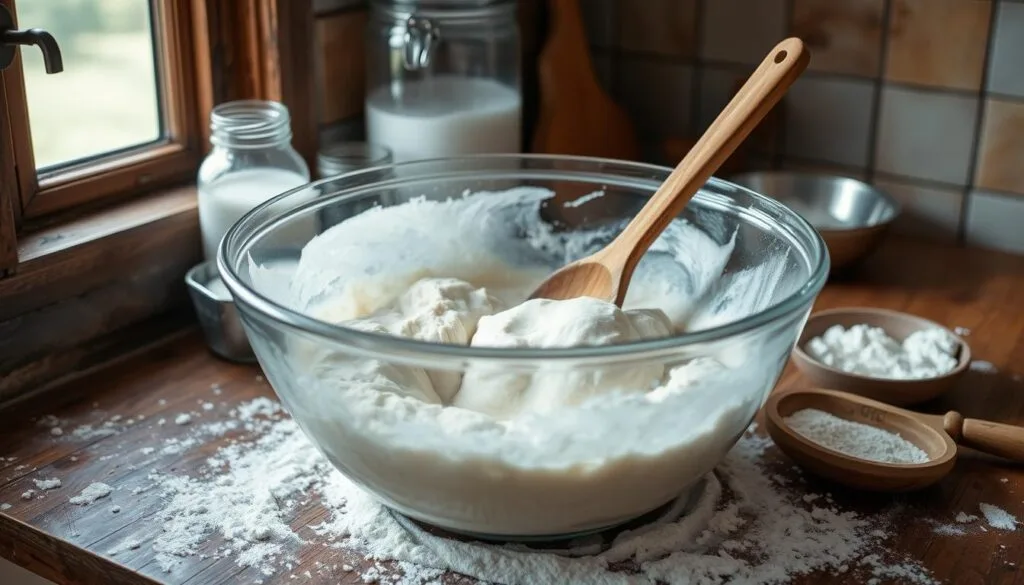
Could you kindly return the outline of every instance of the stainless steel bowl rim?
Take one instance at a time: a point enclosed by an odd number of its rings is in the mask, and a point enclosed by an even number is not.
[[[873,224],[857,225],[841,228],[816,228],[819,232],[834,233],[841,233],[891,224],[902,213],[902,204],[887,192],[872,184],[853,177],[816,172],[777,170],[751,171],[731,174],[728,181],[744,187],[744,182],[757,177],[787,177],[796,179],[847,182],[854,183],[872,192],[885,202],[889,209],[889,215],[883,220]],[[786,200],[768,196],[770,198],[781,202]]]
[[[273,301],[244,284],[227,254],[237,249],[236,263],[242,260],[251,241],[290,219],[311,209],[344,200],[345,191],[362,191],[371,186],[400,186],[413,178],[422,179],[429,176],[412,172],[416,168],[436,168],[440,165],[494,162],[490,170],[477,169],[460,173],[432,173],[429,177],[442,178],[487,174],[489,178],[515,178],[530,170],[508,166],[510,162],[561,163],[593,166],[594,172],[584,173],[570,169],[548,169],[548,178],[564,180],[599,179],[604,182],[613,179],[644,181],[644,188],[658,185],[672,172],[671,167],[605,158],[562,155],[511,154],[490,154],[420,160],[373,167],[310,183],[285,192],[261,204],[246,214],[230,228],[218,246],[217,264],[222,278],[240,308],[248,306],[275,321],[298,330],[371,355],[420,360],[427,358],[444,362],[492,361],[512,365],[534,366],[537,362],[571,361],[583,364],[633,361],[674,355],[686,346],[711,343],[742,335],[806,309],[825,284],[829,271],[829,259],[825,242],[811,224],[781,203],[736,184],[714,177],[707,183],[723,190],[742,192],[778,214],[792,219],[811,243],[809,253],[812,269],[805,283],[783,300],[763,311],[723,325],[664,338],[613,345],[564,348],[486,348],[432,343],[383,334],[368,333],[321,321]],[[326,183],[334,190],[329,198],[317,198],[292,208],[264,225],[250,226],[259,215],[290,197]],[[644,173],[644,178],[610,174],[615,168]],[[397,178],[384,183],[369,179],[385,172]],[[694,199],[713,199],[716,195],[701,191]],[[253,230],[245,240],[239,241],[245,229]],[[545,177],[541,169],[534,169],[533,177]],[[776,223],[773,228],[788,230],[788,226]]]

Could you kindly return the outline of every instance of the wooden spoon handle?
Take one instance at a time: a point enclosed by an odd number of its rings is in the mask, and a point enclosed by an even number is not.
[[[1010,425],[975,419],[965,418],[954,410],[945,415],[943,422],[944,429],[957,443],[982,452],[1006,458],[1018,462],[1024,462],[1024,428]]]
[[[627,274],[672,220],[679,215],[692,197],[720,167],[782,97],[807,66],[809,55],[800,39],[788,38],[779,43],[768,55],[670,175],[660,188],[608,249],[629,252],[631,257],[622,260]]]

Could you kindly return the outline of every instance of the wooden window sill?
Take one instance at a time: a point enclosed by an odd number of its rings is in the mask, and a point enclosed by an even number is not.
[[[184,317],[190,309],[183,278],[185,272],[202,259],[195,186],[185,186],[156,192],[113,207],[24,235],[18,243],[19,265],[0,281],[0,405],[27,392],[101,363],[121,352],[121,343],[137,343],[144,327],[150,327],[153,319],[173,314],[179,328],[191,320]]]

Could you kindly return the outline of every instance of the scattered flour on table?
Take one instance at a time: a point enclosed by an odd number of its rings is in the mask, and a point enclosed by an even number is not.
[[[843,419],[826,412],[814,409],[802,409],[785,418],[785,422],[792,430],[815,443],[850,456],[871,461],[887,463],[923,463],[929,460],[928,454],[912,443],[894,433],[869,425]]]
[[[191,423],[192,419],[191,415],[187,413],[183,413],[178,415],[175,419],[175,424],[180,425],[186,425]]]
[[[34,479],[33,482],[36,487],[40,490],[46,491],[55,489],[60,488],[62,484],[61,480],[56,478],[50,479]]]
[[[941,376],[953,370],[958,362],[955,358],[957,347],[956,340],[939,328],[930,328],[914,332],[901,343],[893,339],[881,328],[860,324],[847,328],[835,325],[805,344],[804,348],[810,356],[827,366],[859,375],[891,379],[921,379]]]
[[[8,510],[13,507],[12,506],[11,504],[7,503],[0,503],[0,511],[4,511]]]
[[[273,400],[257,399],[230,412],[239,425],[257,434],[255,440],[237,440],[217,451],[197,477],[153,472],[149,477],[165,498],[165,506],[157,515],[163,529],[151,540],[159,567],[170,572],[185,557],[207,555],[232,558],[240,567],[250,567],[266,577],[290,567],[301,543],[357,548],[372,565],[357,568],[363,581],[402,584],[436,582],[446,569],[463,573],[486,582],[548,584],[583,582],[599,585],[674,583],[708,585],[726,582],[756,584],[780,583],[813,571],[844,572],[870,579],[915,583],[932,583],[926,571],[884,551],[886,520],[842,510],[828,497],[809,498],[803,493],[780,486],[762,458],[772,441],[752,434],[744,435],[719,467],[703,480],[703,488],[687,500],[688,514],[679,516],[683,501],[650,525],[617,536],[606,551],[585,539],[565,555],[521,547],[455,541],[435,536],[399,519],[336,471]],[[323,524],[291,528],[296,511],[318,498],[326,510]],[[211,553],[210,539],[216,539],[220,545]]]
[[[68,502],[78,505],[88,505],[99,499],[109,496],[113,491],[112,487],[104,483],[99,482],[95,482],[90,484],[77,495],[70,498]]]
[[[998,373],[998,368],[991,362],[980,360],[975,360],[970,363],[969,369],[972,371],[984,374],[994,374]]]
[[[113,556],[129,550],[135,550],[141,547],[143,541],[136,538],[128,538],[106,552],[110,555]]]
[[[971,523],[976,521],[980,518],[977,516],[972,514],[968,514],[964,512],[959,512],[955,518],[956,522],[963,523]]]
[[[1015,531],[1018,522],[1015,516],[1003,509],[993,505],[985,503],[980,503],[979,507],[989,526],[1000,530]]]
[[[961,536],[966,534],[966,530],[958,526],[945,524],[937,524],[934,529],[935,534],[950,536]]]

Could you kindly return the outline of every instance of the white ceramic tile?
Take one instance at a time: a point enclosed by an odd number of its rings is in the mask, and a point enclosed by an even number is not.
[[[642,137],[685,137],[688,133],[691,113],[693,68],[686,65],[650,61],[642,59],[623,57],[617,61],[615,98],[629,113]]]
[[[1020,97],[1024,97],[1024,3],[1008,2],[1004,1],[999,3],[993,42],[989,58],[988,91],[996,93]]]
[[[905,235],[953,242],[957,237],[963,197],[963,190],[944,189],[887,179],[875,179],[875,186],[893,196],[902,205],[902,212],[893,224],[892,228],[893,232]]]
[[[872,115],[873,82],[864,80],[804,77],[793,86],[785,97],[786,111],[785,150],[786,155],[862,168],[867,165]]]
[[[882,94],[875,160],[875,167],[883,172],[914,178],[938,181],[955,185],[967,185],[970,158],[975,134],[978,102],[976,98],[957,94],[943,93],[927,90],[887,86]]]
[[[772,47],[784,38],[786,33],[786,0],[713,0],[703,4],[701,55],[705,59],[748,64],[760,63]]]
[[[971,245],[1024,254],[1024,231],[1021,227],[1024,223],[1024,197],[1006,196],[984,191],[972,191],[969,197],[966,228],[967,243]]]
[[[589,42],[593,45],[604,47],[611,47],[614,43],[615,36],[614,0],[585,0],[580,3],[581,14]]]

